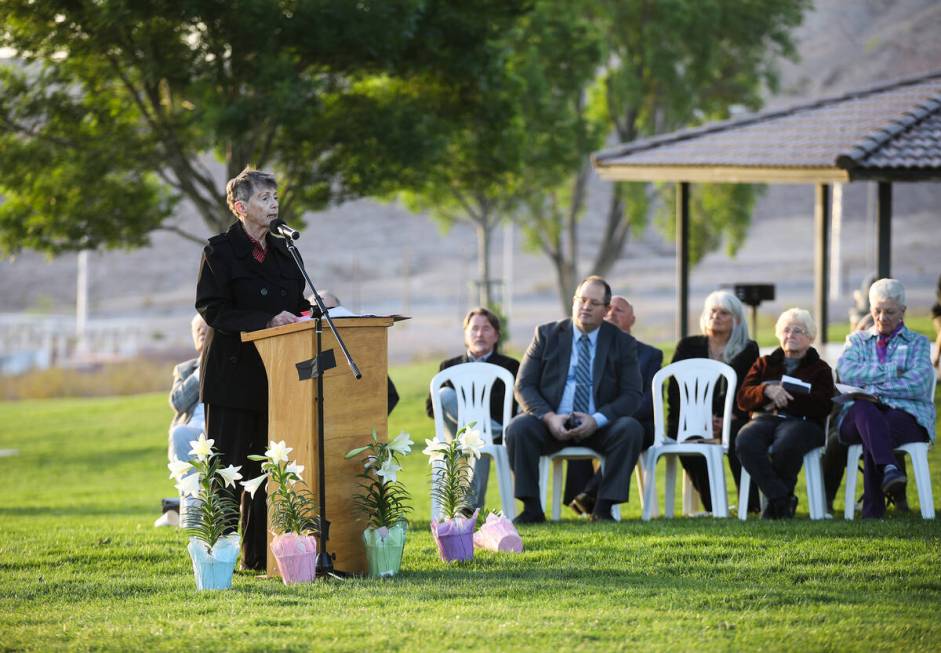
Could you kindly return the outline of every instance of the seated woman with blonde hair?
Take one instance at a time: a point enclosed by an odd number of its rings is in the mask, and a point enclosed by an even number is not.
[[[824,431],[825,421],[831,409],[834,390],[832,370],[811,345],[816,336],[816,324],[808,311],[796,307],[782,312],[774,329],[781,346],[770,354],[759,358],[752,366],[741,385],[737,399],[739,408],[752,413],[752,419],[740,430],[736,443],[736,452],[743,468],[749,473],[769,501],[761,517],[768,519],[792,518],[796,509],[797,499],[793,492],[804,455],[813,449],[824,445]],[[789,377],[807,383],[809,387],[790,381]]]
[[[894,457],[894,449],[904,443],[934,441],[935,412],[934,399],[931,395],[934,372],[930,358],[930,346],[927,338],[908,329],[903,320],[906,309],[906,295],[904,287],[898,280],[886,278],[873,283],[869,295],[874,326],[870,329],[853,333],[848,336],[844,351],[837,364],[837,371],[841,382],[860,388],[872,398],[848,402],[840,415],[839,437],[843,444],[862,444],[864,463],[864,492],[862,514],[864,518],[881,518],[885,512],[884,495],[896,502],[905,495],[907,479]]]

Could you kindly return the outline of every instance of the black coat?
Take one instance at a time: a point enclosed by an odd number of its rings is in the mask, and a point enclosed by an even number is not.
[[[311,307],[304,296],[305,281],[282,240],[267,235],[267,254],[263,263],[258,263],[252,256],[252,246],[241,224],[237,222],[224,233],[211,238],[204,249],[197,286],[196,308],[210,327],[201,368],[201,399],[204,403],[246,410],[266,411],[268,400],[267,379],[263,364],[253,343],[241,343],[240,333],[264,329],[273,317],[284,310],[297,315]]]
[[[529,346],[521,364],[515,387],[516,396],[522,410],[541,418],[547,413],[556,411],[562,398],[571,361],[574,327],[571,318],[544,324],[536,328],[533,340]],[[598,336],[592,374],[595,410],[610,420],[633,415],[640,406],[643,390],[638,362],[636,340],[608,322],[602,322]]]
[[[490,414],[492,419],[497,420],[502,418],[503,405],[505,389],[502,382],[497,381],[491,392],[491,399]],[[516,378],[520,363],[516,359],[494,352],[486,362],[506,369]],[[453,366],[470,362],[468,355],[466,354],[445,360],[439,365],[439,372]],[[426,412],[429,417],[434,417],[430,393],[426,399]],[[518,406],[514,398],[511,409],[512,415],[516,415],[518,411]]]

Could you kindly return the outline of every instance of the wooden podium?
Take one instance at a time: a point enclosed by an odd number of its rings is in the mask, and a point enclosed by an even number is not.
[[[350,353],[362,372],[362,379],[355,379],[325,320],[323,325],[322,350],[334,349],[337,365],[324,374],[324,418],[326,509],[330,528],[327,550],[336,554],[335,569],[345,572],[366,573],[367,566],[362,535],[366,520],[355,514],[353,496],[359,489],[361,462],[343,457],[349,450],[366,444],[374,428],[383,440],[387,435],[387,328],[393,324],[393,317],[332,318]],[[316,496],[318,486],[317,379],[299,380],[296,364],[316,357],[316,322],[312,320],[241,334],[242,341],[255,343],[267,373],[269,394],[268,440],[283,441],[294,450],[288,456],[304,467],[301,477]],[[270,547],[271,535],[269,527],[267,574],[274,577],[279,575]]]

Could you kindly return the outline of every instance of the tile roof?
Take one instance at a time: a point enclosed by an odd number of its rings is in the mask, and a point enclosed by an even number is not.
[[[787,108],[754,114],[627,143],[595,154],[593,160],[595,167],[722,166],[768,168],[840,168],[854,170],[898,168],[932,168],[941,173],[941,75],[940,71],[934,73]]]

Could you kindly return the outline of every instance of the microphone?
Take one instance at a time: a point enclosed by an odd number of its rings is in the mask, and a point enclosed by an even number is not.
[[[268,225],[269,232],[276,237],[281,238],[286,238],[294,240],[299,240],[301,233],[287,225],[282,219],[273,219]]]

